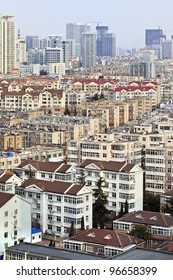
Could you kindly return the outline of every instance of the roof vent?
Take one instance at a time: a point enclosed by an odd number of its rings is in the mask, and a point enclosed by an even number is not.
[[[112,239],[112,236],[110,234],[106,236],[105,235],[104,239]]]
[[[86,236],[91,237],[95,237],[95,233],[93,232],[90,233]]]
[[[158,217],[154,216],[149,219],[151,220],[157,220],[157,218]]]
[[[140,214],[139,214],[135,216],[136,218],[143,219],[143,216]]]

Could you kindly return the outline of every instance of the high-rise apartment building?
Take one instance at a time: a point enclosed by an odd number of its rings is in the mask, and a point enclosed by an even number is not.
[[[63,63],[63,52],[62,48],[46,48],[45,51],[45,64],[47,65],[51,63]]]
[[[35,35],[37,36],[26,36],[26,51],[30,50],[28,49],[36,48],[40,48],[40,40],[39,36]]]
[[[16,64],[17,68],[20,64],[21,63],[23,63],[27,61],[26,54],[26,44],[25,40],[20,37],[20,30],[18,30],[18,36],[16,42]]]
[[[28,52],[28,64],[38,64],[43,65],[45,62],[45,49],[39,49],[35,48],[37,49],[29,49]]]
[[[116,54],[116,37],[114,33],[108,33],[108,26],[98,26],[100,25],[96,26],[97,36],[97,56],[115,56]]]
[[[160,59],[172,59],[173,57],[173,40],[171,37],[171,40],[166,40],[162,39],[161,41],[160,48]]]
[[[78,23],[67,23],[66,26],[66,40],[75,40],[75,55],[81,57],[81,53],[82,39],[82,33],[86,32],[90,32],[91,30],[91,26],[90,24]]]
[[[92,67],[96,66],[96,33],[86,32],[87,33],[83,33],[82,40],[82,65],[84,68],[88,67]]]
[[[16,64],[16,29],[15,22],[13,16],[7,15],[5,15],[0,17],[0,73],[5,73],[3,74],[10,73],[15,66]]]
[[[63,63],[65,63],[65,68],[68,69],[69,69],[69,42],[67,41],[62,41],[61,44],[62,49],[63,53]]]

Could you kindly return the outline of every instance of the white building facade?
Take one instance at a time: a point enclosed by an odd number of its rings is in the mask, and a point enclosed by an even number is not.
[[[17,244],[21,242],[31,242],[31,204],[18,195],[6,193],[4,192],[0,192],[0,218],[1,216],[0,223],[0,255],[2,255],[5,248]]]

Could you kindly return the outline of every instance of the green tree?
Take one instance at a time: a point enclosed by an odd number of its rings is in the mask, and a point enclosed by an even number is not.
[[[128,213],[128,203],[127,198],[125,202],[126,203],[121,203],[121,206],[118,216],[120,218],[124,215]]]
[[[69,235],[69,237],[74,236],[74,222],[72,220],[71,225]]]
[[[85,174],[83,170],[81,170],[80,174],[77,178],[77,182],[81,185],[85,185],[86,181],[85,183]]]
[[[171,197],[168,201],[166,205],[163,207],[162,206],[162,211],[165,213],[167,213],[171,215],[172,217],[173,215],[173,197]]]
[[[141,239],[146,240],[144,241],[150,240],[152,239],[151,235],[148,230],[148,229],[145,225],[135,224],[133,228],[130,232],[130,236],[131,235]]]
[[[64,115],[70,115],[71,113],[68,107],[69,106],[66,106],[64,111]]]
[[[100,226],[100,228],[104,228],[104,226],[106,219],[106,214],[110,213],[109,212],[106,207],[107,201],[107,196],[103,190],[107,185],[104,178],[100,177],[97,183],[97,187],[94,191],[95,203],[94,201],[93,208],[93,227],[98,228],[96,227]]]
[[[144,193],[143,206],[143,210],[156,212],[160,212],[160,195],[154,195],[148,192],[146,192]]]
[[[126,198],[126,200],[124,210],[124,215],[128,213],[128,202]]]
[[[82,215],[81,222],[81,230],[85,230],[84,219],[84,217]]]
[[[120,219],[124,214],[124,210],[123,203],[121,203],[121,206],[118,216]]]

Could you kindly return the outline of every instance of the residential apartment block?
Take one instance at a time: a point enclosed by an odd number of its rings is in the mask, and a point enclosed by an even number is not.
[[[5,133],[3,136],[1,132],[0,137],[0,147],[1,151],[4,150],[10,150],[8,151],[13,150],[21,150],[23,148],[22,141],[22,135],[17,134],[17,133],[15,134]]]
[[[3,192],[0,192],[0,218],[1,216],[0,223],[0,237],[1,241],[0,246],[0,256],[2,256],[5,248],[22,242],[31,242],[31,204],[21,197],[17,195]]]
[[[93,190],[97,188],[97,183],[100,177],[104,178],[106,183],[106,187],[104,187],[102,191],[106,193],[108,202],[106,206],[108,210],[114,211],[118,214],[123,204],[123,208],[127,199],[128,204],[128,208],[129,212],[135,211],[143,209],[143,170],[138,166],[133,164],[129,164],[125,162],[109,161],[108,162],[101,160],[91,160],[87,159],[78,167],[76,167],[76,179],[83,174],[85,182],[86,182],[87,186]]]
[[[173,144],[173,140],[171,136],[166,139],[165,138],[163,142],[163,137],[159,134],[156,135],[151,138],[155,141],[155,145],[151,145],[151,144],[146,147],[145,156],[145,190],[150,192],[154,194],[161,194],[167,190],[169,190],[173,189],[173,178],[172,174],[173,174],[172,166],[173,154],[172,150]]]
[[[70,229],[73,222],[74,227],[76,234],[81,228],[81,220],[83,216],[86,229],[92,228],[92,192],[90,188],[77,184],[59,181],[48,181],[31,178],[25,181],[21,186],[16,188],[16,193],[22,197],[26,199],[32,204],[32,222],[38,225],[42,229],[43,233],[48,233],[63,237],[65,236],[69,236]]]
[[[65,94],[63,90],[51,90],[53,89],[45,90],[34,90],[31,88],[27,88],[27,90],[23,91],[15,92],[17,91],[11,92],[4,92],[0,94],[0,107],[1,109],[10,110],[23,110],[25,111],[38,110],[42,108],[46,108],[50,109],[55,108],[58,113],[63,114],[65,106]]]
[[[98,134],[95,136],[89,136],[84,139],[75,140],[77,141],[72,140],[67,143],[67,163],[76,165],[81,164],[84,160],[88,159],[110,161],[126,161],[129,163],[136,164],[141,166],[142,162],[142,146],[139,141],[115,140],[114,139],[114,134],[106,134]]]

